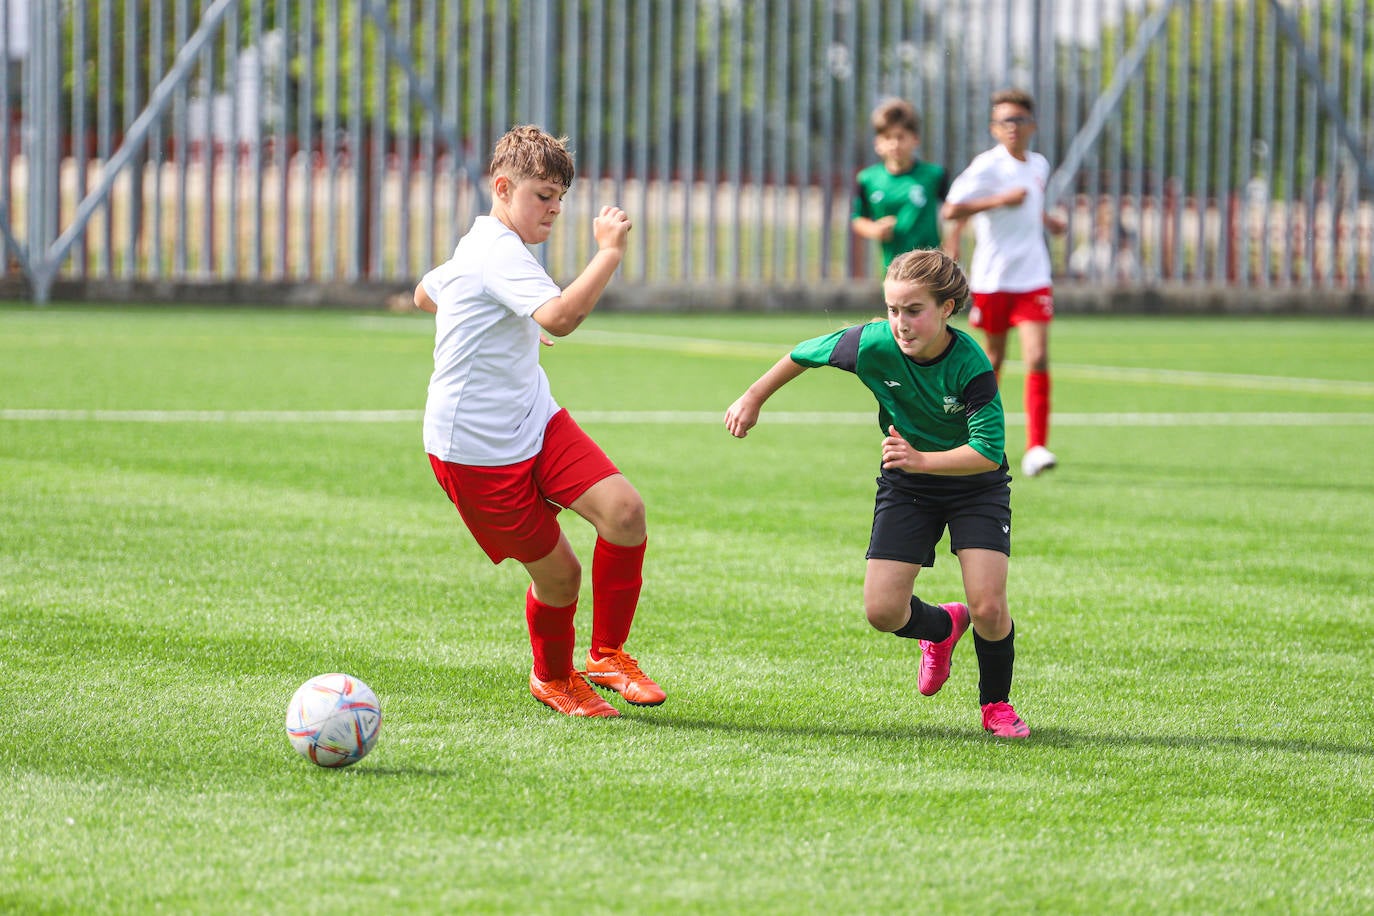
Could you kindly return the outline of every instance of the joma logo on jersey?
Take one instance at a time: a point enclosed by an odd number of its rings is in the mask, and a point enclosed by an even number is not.
[[[964,406],[955,396],[945,396],[943,399],[943,411],[947,414],[955,414],[963,412]]]

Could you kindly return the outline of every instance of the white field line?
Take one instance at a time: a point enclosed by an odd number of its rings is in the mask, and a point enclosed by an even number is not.
[[[0,421],[150,423],[157,424],[196,423],[257,424],[354,424],[421,423],[423,414],[421,410],[311,410],[118,410],[0,409]],[[1242,426],[1257,427],[1279,427],[1374,426],[1374,413],[1331,413],[1264,412],[1242,413],[1056,413],[1051,417],[1055,426],[1119,427]],[[724,411],[587,411],[576,411],[578,422],[608,424],[683,425],[723,425]],[[876,425],[876,412],[764,411],[761,424],[811,425]],[[1007,413],[1008,425],[1024,425],[1024,414]]]
[[[1211,389],[1316,393],[1374,398],[1374,381],[1325,379],[1153,368],[1101,366],[1053,363],[1051,373],[1062,378],[1101,380]],[[556,341],[555,346],[575,346],[579,344],[657,350],[704,356],[758,358],[776,360],[790,351],[791,344],[782,344],[625,332],[583,328],[565,340]],[[413,324],[363,317],[358,322],[372,322],[378,327],[411,329]],[[1019,373],[1025,367],[1017,360],[1005,360],[1004,367],[1008,372]]]
[[[1336,394],[1374,398],[1374,382],[1225,373],[1200,371],[1084,365],[1053,363],[1051,373],[1066,378],[1093,379],[1206,388]],[[790,346],[747,342],[584,329],[568,340],[611,346],[656,349],[698,355],[768,357],[776,359],[790,351]],[[1024,367],[1019,361],[1007,360],[1003,365],[1007,371],[1020,372]]]

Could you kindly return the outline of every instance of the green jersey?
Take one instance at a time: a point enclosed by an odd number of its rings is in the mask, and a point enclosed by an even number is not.
[[[908,475],[923,478],[937,477],[945,488],[970,489],[1006,481],[1005,442],[1005,418],[997,383],[989,359],[977,341],[961,329],[949,328],[952,338],[946,350],[928,363],[920,363],[901,352],[886,321],[874,321],[799,343],[790,353],[792,361],[809,368],[829,366],[853,372],[878,401],[878,425],[885,435],[891,425],[918,451],[946,451],[966,444],[986,458],[1003,466],[998,470],[960,478],[941,475]]]
[[[897,255],[915,249],[938,248],[941,244],[939,208],[949,189],[949,178],[944,168],[935,164],[916,160],[908,171],[894,175],[880,162],[858,172],[852,216],[876,220],[895,215],[896,219],[892,237],[881,244],[885,269]]]

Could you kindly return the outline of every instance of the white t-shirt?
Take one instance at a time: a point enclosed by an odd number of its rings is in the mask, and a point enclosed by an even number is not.
[[[539,363],[539,326],[530,316],[542,305],[562,294],[519,236],[493,216],[479,216],[457,245],[451,259],[427,273],[420,283],[437,306],[433,373],[429,385],[424,418],[423,436],[425,451],[447,462],[483,466],[506,466],[526,460],[539,452],[547,422],[559,409],[551,394],[547,377]]]
[[[1001,145],[978,155],[952,184],[946,197],[948,203],[958,203],[990,196],[1015,187],[1026,187],[1028,192],[1024,201],[1016,207],[1000,207],[975,214],[972,219],[975,232],[975,246],[969,273],[970,290],[974,292],[1023,292],[1051,286],[1051,269],[1043,221],[1046,188],[1050,172],[1049,163],[1043,155],[1029,150],[1025,161],[1016,159]]]

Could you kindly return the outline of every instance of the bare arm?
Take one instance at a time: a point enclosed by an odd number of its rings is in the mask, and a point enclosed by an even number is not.
[[[784,385],[802,374],[808,368],[793,361],[789,355],[781,359],[753,384],[745,392],[725,413],[725,427],[736,438],[743,438],[757,422],[762,405]]]
[[[941,216],[946,220],[962,220],[981,212],[1002,207],[1019,206],[1027,197],[1027,189],[1023,187],[1014,187],[1001,193],[954,203],[946,202],[941,209]]]
[[[413,296],[414,305],[421,310],[433,314],[437,313],[437,306],[430,297],[421,284],[415,288]]]
[[[941,249],[950,257],[956,261],[960,260],[962,248],[962,241],[963,233],[967,224],[967,218],[950,220],[947,224]]]
[[[882,468],[898,468],[907,472],[951,476],[965,476],[996,470],[1000,465],[991,461],[967,444],[943,452],[922,452],[915,449],[890,425],[882,446]]]
[[[876,220],[865,217],[854,217],[851,221],[851,227],[854,233],[862,238],[875,241],[883,241],[891,238],[896,222],[896,216],[889,216]]]
[[[565,336],[575,330],[591,312],[622,261],[627,246],[627,236],[632,224],[627,214],[618,207],[605,206],[593,222],[593,232],[599,249],[576,279],[564,289],[561,295],[541,305],[533,314],[533,319],[552,335],[559,337]]]

